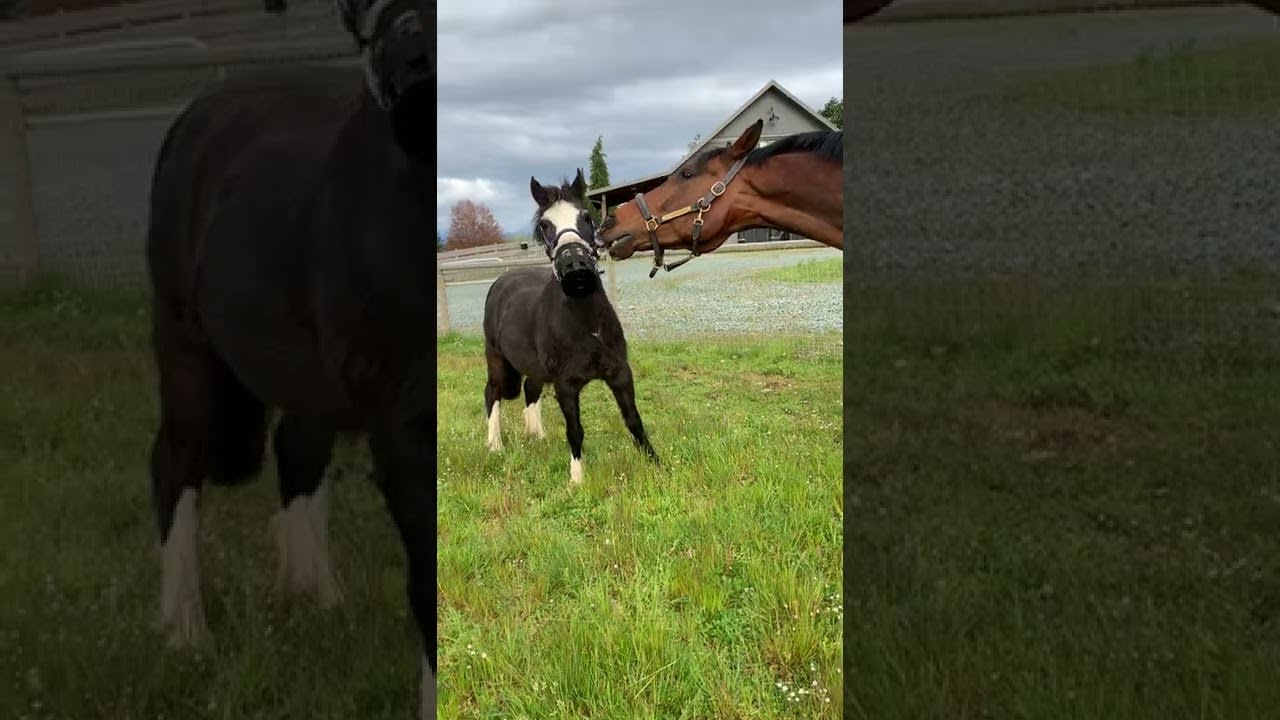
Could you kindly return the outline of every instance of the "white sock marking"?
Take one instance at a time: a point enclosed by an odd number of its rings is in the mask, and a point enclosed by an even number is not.
[[[571,457],[570,471],[571,477],[570,479],[571,485],[577,485],[582,482],[583,474],[581,459]]]
[[[420,720],[436,720],[436,680],[431,671],[429,663],[424,654],[422,677],[420,687]]]
[[[546,437],[540,410],[540,398],[539,400],[525,407],[524,412],[525,429],[528,434],[541,439]]]
[[[208,633],[202,606],[197,548],[199,522],[197,505],[198,493],[194,488],[184,488],[176,505],[168,537],[161,547],[161,566],[162,577],[160,626],[167,635],[170,646],[179,647],[198,644]]]
[[[500,428],[500,399],[493,403],[488,419],[488,435],[486,443],[487,448],[492,452],[500,451],[503,447],[501,439]]]
[[[342,594],[333,572],[328,541],[329,480],[324,478],[313,494],[297,496],[271,520],[271,524],[277,547],[278,563],[277,588],[299,593],[314,592],[321,608],[330,608],[342,601]]]

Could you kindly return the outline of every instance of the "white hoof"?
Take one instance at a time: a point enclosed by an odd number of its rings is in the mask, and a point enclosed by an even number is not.
[[[583,471],[580,459],[571,457],[570,470],[570,485],[580,485],[583,479]]]

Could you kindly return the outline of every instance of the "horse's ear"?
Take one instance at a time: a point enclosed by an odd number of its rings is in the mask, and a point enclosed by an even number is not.
[[[763,119],[759,119],[746,129],[733,144],[729,151],[730,156],[735,160],[743,156],[756,147],[759,142],[764,122]]]
[[[576,197],[580,199],[585,199],[586,189],[586,184],[583,173],[581,168],[578,168],[575,179],[572,185],[572,189]]]
[[[544,207],[549,204],[549,197],[547,192],[543,185],[538,182],[535,177],[531,176],[530,183],[531,194],[539,208]]]

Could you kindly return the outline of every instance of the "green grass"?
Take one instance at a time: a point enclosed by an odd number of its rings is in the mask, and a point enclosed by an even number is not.
[[[851,622],[845,648],[848,717],[881,720],[1012,718],[1274,718],[1280,695],[1273,668],[1280,666],[1280,357],[1275,278],[1220,284],[1037,287],[1010,283],[919,283],[852,289],[845,331],[847,434],[845,597]]]
[[[1017,105],[1034,110],[1069,110],[1113,116],[1141,118],[1162,117],[1271,117],[1280,111],[1280,84],[1273,80],[1280,72],[1280,40],[1264,39],[1239,42],[1205,49],[1186,43],[1156,50],[1144,49],[1129,62],[1037,74],[1007,91],[1007,98]]]
[[[488,453],[482,397],[485,378],[481,340],[453,337],[439,344],[440,486],[441,717],[578,718],[839,718],[841,626],[839,587],[841,555],[840,405],[833,401],[841,383],[839,348],[834,341],[752,340],[631,344],[638,407],[665,467],[656,470],[634,448],[607,387],[597,382],[583,392],[585,483],[571,488],[563,420],[553,400],[544,403],[545,441],[524,435],[520,401],[504,403],[502,452]],[[790,703],[776,683],[813,691]]]
[[[640,408],[667,469],[655,470],[639,459],[602,387],[584,393],[586,483],[570,490],[562,422],[553,399],[544,405],[548,441],[521,438],[518,403],[505,410],[507,448],[495,457],[484,451],[481,355],[476,341],[449,339],[441,344],[440,505],[441,718],[623,718],[836,717],[841,693],[839,587],[841,552],[839,349],[834,343],[634,344]],[[278,502],[273,470],[242,489],[209,488],[202,501],[201,557],[205,604],[215,644],[198,654],[169,653],[151,627],[158,613],[159,576],[146,461],[156,416],[144,299],[129,293],[79,292],[47,282],[29,292],[0,294],[0,631],[0,718],[303,718],[322,720],[410,717],[421,663],[404,597],[402,552],[360,448],[341,449],[333,494],[331,551],[347,600],[333,612],[273,593],[275,557],[266,529]],[[818,688],[830,701],[787,702],[777,681]]]
[[[843,258],[838,258],[821,260],[808,260],[787,266],[762,270],[755,272],[756,277],[762,280],[805,283],[838,282],[843,278]]]
[[[155,424],[154,377],[147,341],[146,302],[136,294],[74,291],[49,283],[32,291],[0,297],[0,548],[0,718],[319,718],[405,718],[416,704],[420,661],[418,643],[406,613],[402,552],[377,491],[365,480],[361,453],[341,452],[331,520],[334,559],[348,598],[344,606],[325,614],[307,600],[282,599],[273,593],[275,556],[266,528],[278,502],[273,471],[243,489],[212,488],[203,496],[201,554],[205,604],[215,643],[198,654],[166,652],[152,625],[159,611],[159,566],[149,494],[148,451]]]

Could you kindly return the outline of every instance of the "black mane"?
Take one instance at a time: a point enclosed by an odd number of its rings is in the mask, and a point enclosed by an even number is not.
[[[779,139],[763,147],[756,148],[749,152],[744,163],[745,166],[758,166],[779,155],[795,153],[810,153],[825,161],[839,163],[843,162],[843,131],[815,131],[793,134]],[[696,172],[701,172],[708,161],[724,154],[729,149],[729,145],[718,148],[713,148],[705,151],[695,158],[693,164]]]

